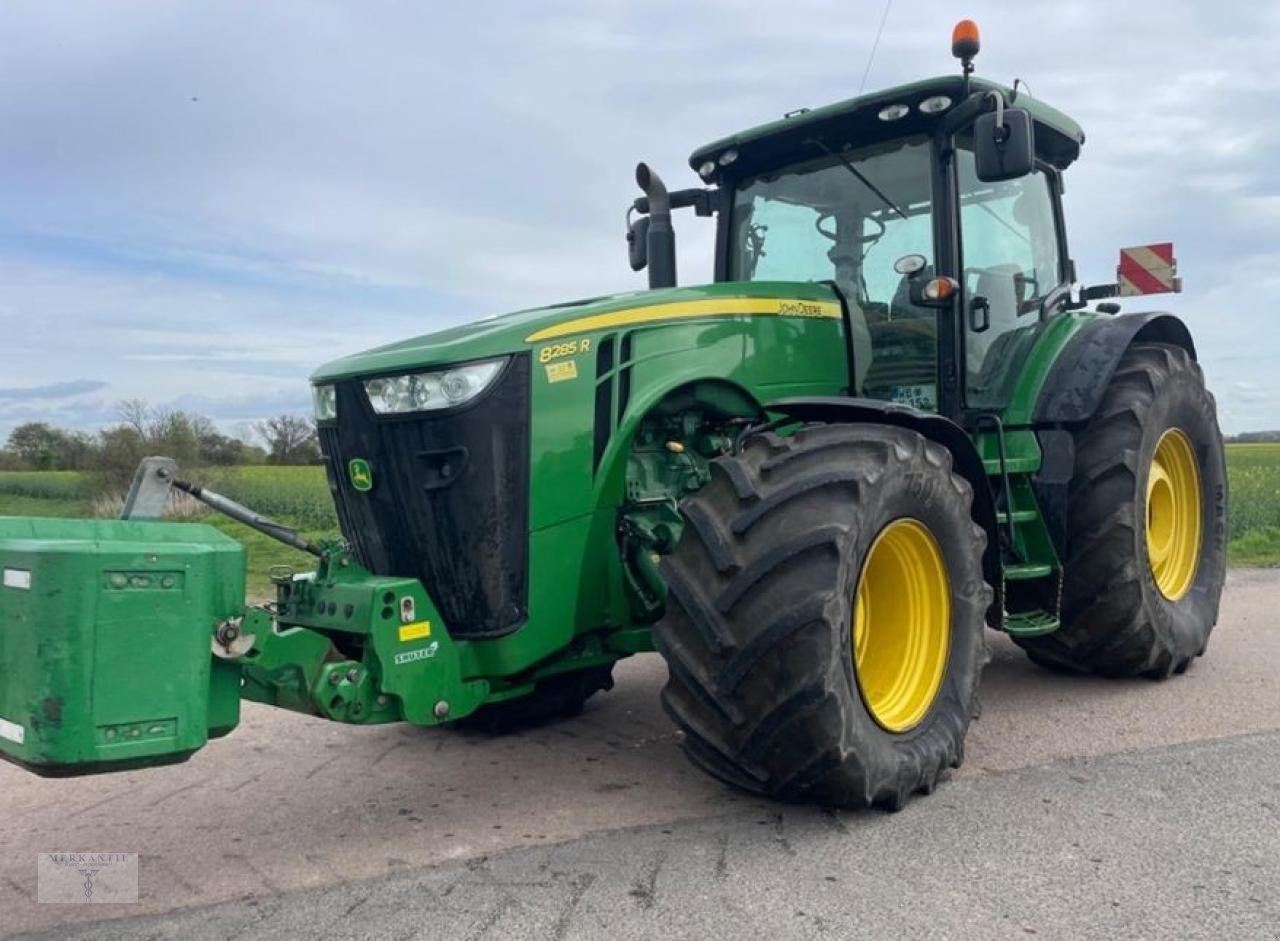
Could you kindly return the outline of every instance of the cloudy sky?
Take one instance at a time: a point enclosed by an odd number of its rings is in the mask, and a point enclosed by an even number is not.
[[[231,431],[280,410],[307,410],[306,374],[337,355],[501,311],[643,285],[627,267],[621,226],[636,159],[650,160],[674,187],[697,182],[684,163],[694,146],[747,126],[856,93],[884,7],[883,0],[615,2],[195,2],[44,3],[15,0],[0,7],[0,436],[25,419],[90,428],[114,421],[116,403],[128,397],[205,412]],[[1082,160],[1068,173],[1067,208],[1072,250],[1086,284],[1112,280],[1117,246],[1174,239],[1186,293],[1125,308],[1170,307],[1190,321],[1228,432],[1280,427],[1280,176],[1280,5],[1149,2],[894,2],[866,84],[871,89],[954,70],[947,43],[954,19],[973,16],[984,29],[979,74],[1011,83],[1014,77],[1082,122],[1088,137]],[[710,280],[710,234],[704,219],[680,218],[682,281]]]

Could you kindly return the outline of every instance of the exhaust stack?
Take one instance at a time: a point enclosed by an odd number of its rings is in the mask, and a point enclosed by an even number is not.
[[[650,289],[673,287],[677,284],[675,237],[671,221],[671,206],[668,190],[659,175],[648,167],[643,161],[636,166],[636,181],[647,197],[649,222],[647,234],[647,250],[649,285]]]

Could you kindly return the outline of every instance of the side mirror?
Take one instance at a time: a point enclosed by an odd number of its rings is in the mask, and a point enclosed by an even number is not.
[[[628,226],[626,237],[628,243],[629,263],[632,270],[637,272],[642,270],[648,265],[648,234],[650,223],[650,217],[646,215],[638,218]]]
[[[1020,108],[1000,108],[996,111],[982,114],[975,121],[973,126],[976,172],[978,179],[984,182],[999,182],[1022,177],[1034,171],[1034,137],[1033,124],[1029,112]]]

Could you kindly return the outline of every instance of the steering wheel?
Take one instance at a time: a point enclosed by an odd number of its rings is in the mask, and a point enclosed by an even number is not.
[[[887,228],[883,221],[868,215],[866,218],[878,227],[878,231],[868,235],[857,236],[855,240],[868,247],[878,241],[884,234]],[[832,229],[823,228],[824,221],[835,218],[835,213],[821,213],[815,220],[815,228],[819,233],[833,242],[839,240],[839,235]]]

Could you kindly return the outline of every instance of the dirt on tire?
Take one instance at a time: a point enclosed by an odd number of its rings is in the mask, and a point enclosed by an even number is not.
[[[738,454],[713,461],[711,482],[681,504],[687,524],[678,547],[661,565],[670,590],[666,612],[653,634],[670,672],[661,697],[665,709],[683,732],[685,753],[695,764],[731,785],[772,798],[845,807],[881,806],[896,810],[912,793],[932,791],[942,774],[962,761],[964,740],[975,707],[978,678],[985,659],[984,616],[993,595],[981,572],[986,532],[973,521],[971,485],[953,471],[948,450],[911,430],[877,424],[811,425],[786,438],[772,433],[749,437]],[[941,686],[924,718],[913,728],[897,734],[880,726],[860,696],[852,653],[851,616],[862,561],[882,528],[902,517],[918,520],[934,536],[945,564],[950,596],[950,644]]]
[[[1075,460],[1070,489],[1062,603],[1062,628],[1044,637],[1014,638],[1039,665],[1112,676],[1146,676],[1161,679],[1184,671],[1193,658],[1203,654],[1217,618],[1226,569],[1227,484],[1224,449],[1213,397],[1206,388],[1199,364],[1182,348],[1158,343],[1135,344],[1123,356],[1094,416],[1074,432]],[[1146,480],[1158,442],[1169,429],[1178,429],[1188,438],[1196,456],[1200,478],[1201,534],[1200,556],[1190,589],[1175,601],[1160,592],[1148,563],[1146,539]]]

